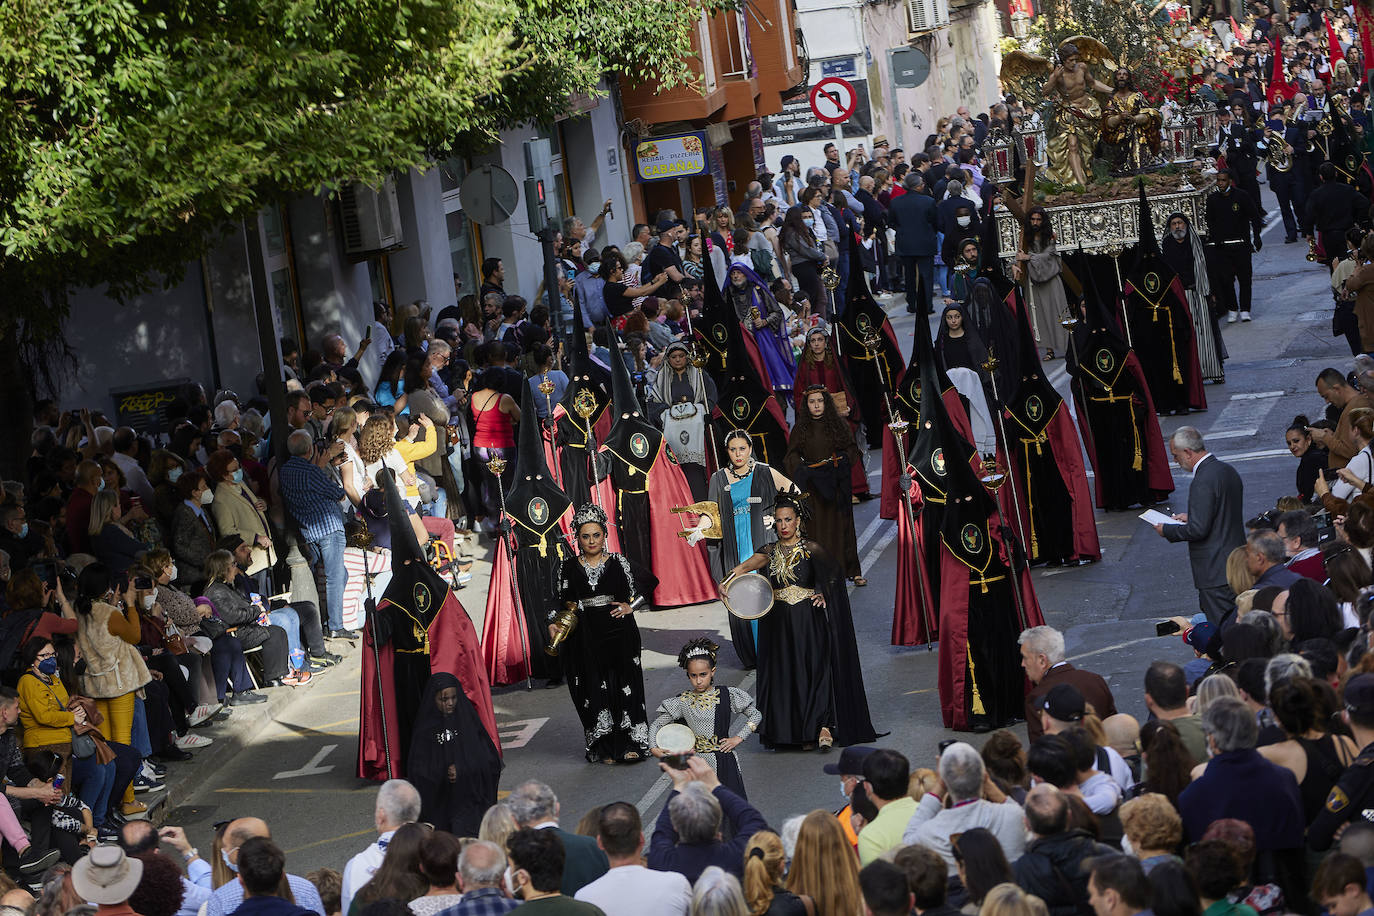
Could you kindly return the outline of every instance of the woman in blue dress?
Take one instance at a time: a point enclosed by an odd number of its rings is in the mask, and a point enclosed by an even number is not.
[[[774,392],[784,396],[779,399],[784,404],[791,399],[793,379],[796,373],[796,363],[782,310],[770,290],[768,285],[751,267],[739,262],[729,264],[722,291],[725,299],[733,306],[742,326],[754,339],[769,377],[769,382]]]
[[[708,489],[708,499],[719,505],[723,536],[710,552],[711,571],[718,582],[732,569],[775,538],[771,525],[765,523],[765,514],[771,510],[777,493],[794,490],[795,486],[788,478],[768,464],[754,460],[750,435],[746,431],[736,429],[727,434],[724,442],[728,463],[712,475]],[[756,663],[758,622],[745,620],[729,615],[732,643],[743,667],[752,669]]]

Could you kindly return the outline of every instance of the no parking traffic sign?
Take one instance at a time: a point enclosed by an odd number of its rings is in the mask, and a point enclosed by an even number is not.
[[[849,119],[855,112],[858,100],[858,95],[853,85],[846,80],[838,77],[827,77],[817,82],[812,88],[809,95],[811,109],[818,119],[827,124],[838,125]]]

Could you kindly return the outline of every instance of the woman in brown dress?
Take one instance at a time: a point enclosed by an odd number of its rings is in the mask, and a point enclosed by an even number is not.
[[[851,468],[861,457],[849,426],[838,414],[826,388],[814,384],[805,391],[805,409],[801,410],[789,438],[789,447],[784,462],[788,475],[807,495],[810,514],[809,533],[839,565],[845,577],[853,579],[855,586],[866,586],[859,562],[852,504]]]

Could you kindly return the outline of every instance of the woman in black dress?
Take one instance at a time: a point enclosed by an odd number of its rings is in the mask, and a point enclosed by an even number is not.
[[[848,599],[842,575],[820,544],[802,538],[802,511],[797,497],[780,493],[774,509],[774,527],[778,538],[732,569],[731,576],[762,570],[774,589],[774,605],[760,620],[758,668],[758,707],[763,716],[759,734],[765,747],[799,746],[804,750],[873,742],[877,737],[867,704]]]
[[[987,358],[987,349],[978,333],[977,328],[968,321],[963,304],[952,301],[944,310],[935,342],[935,349],[946,372],[954,368],[967,368],[983,375],[982,364]]]
[[[486,810],[496,803],[502,760],[471,701],[467,699],[456,676],[447,672],[437,672],[429,679],[413,728],[413,735],[406,761],[406,778],[416,787],[422,801],[421,820],[457,836],[476,836]]]
[[[805,393],[805,409],[798,412],[798,419],[791,433],[785,464],[788,476],[808,495],[812,535],[841,566],[845,577],[852,578],[856,587],[868,584],[860,568],[853,513],[851,468],[861,457],[850,428],[838,414],[825,386],[813,385]]]
[[[640,653],[640,633],[632,616],[634,604],[639,598],[629,564],[623,556],[605,551],[607,515],[600,507],[590,503],[581,507],[572,519],[581,555],[564,560],[560,577],[559,597],[561,606],[576,605],[576,623],[560,648],[569,691],[584,729],[587,759],[609,764],[642,761],[648,754],[648,727]],[[550,624],[550,638],[557,638],[557,624]]]

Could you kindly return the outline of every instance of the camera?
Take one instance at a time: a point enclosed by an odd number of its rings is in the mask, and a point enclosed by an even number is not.
[[[154,586],[153,580],[148,577],[136,577],[134,580],[134,588],[140,590],[151,590]]]

